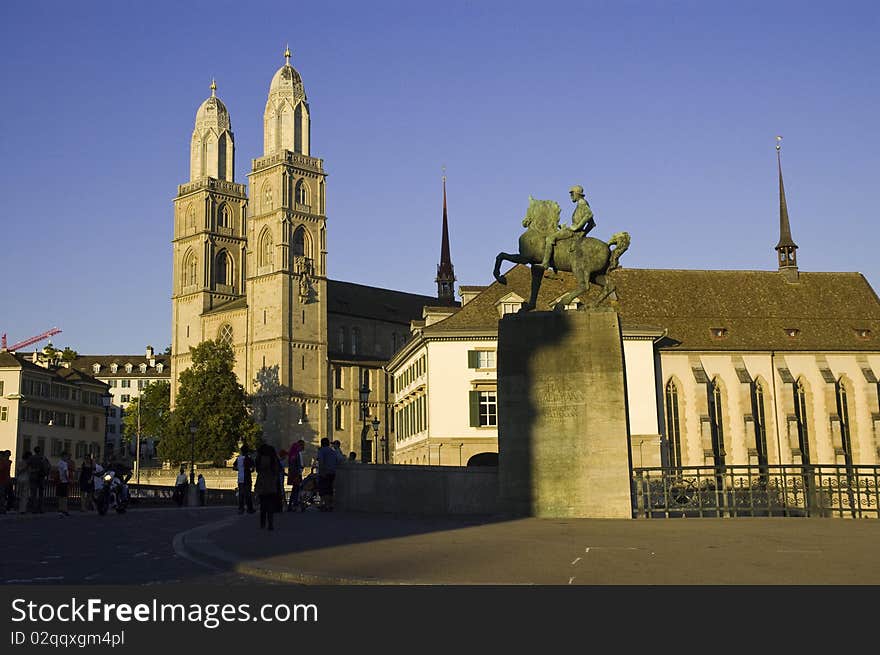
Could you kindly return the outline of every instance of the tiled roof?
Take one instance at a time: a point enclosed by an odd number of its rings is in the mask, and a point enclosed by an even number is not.
[[[7,351],[5,352],[0,352],[0,368],[20,368],[23,370],[49,375],[61,381],[70,382],[82,382],[96,385],[107,388],[107,384],[95,378],[87,372],[81,371],[73,367],[69,368],[65,367],[53,367],[47,368],[33,363],[30,359],[30,355],[16,354]]]
[[[247,308],[247,298],[243,296],[218,305],[202,314],[203,315],[207,315]]]
[[[727,271],[640,269],[620,268],[612,274],[620,298],[617,305],[623,329],[647,326],[666,328],[668,338],[660,346],[688,350],[777,350],[880,351],[880,301],[866,279],[859,273],[800,273],[798,283],[790,283],[778,271]],[[496,329],[499,315],[494,303],[512,291],[527,299],[530,291],[530,273],[527,266],[517,265],[507,273],[507,286],[495,282],[452,316],[424,329],[425,335],[453,331]],[[575,278],[569,273],[545,274],[538,299],[538,310],[549,310],[549,304],[573,287]],[[859,336],[861,330],[870,330],[870,337]],[[724,330],[722,338],[715,336],[719,328]],[[788,336],[791,329],[797,330],[795,337]],[[589,293],[596,295],[599,288],[593,287]]]
[[[146,377],[170,377],[170,356],[157,354],[153,358],[156,364],[163,364],[163,372],[158,372],[155,367],[151,366],[149,361],[145,354],[128,354],[126,355],[80,355],[72,362],[72,368],[87,374],[94,375],[92,367],[96,362],[102,366],[96,376],[103,377],[127,377],[131,378]],[[142,362],[148,365],[145,373],[141,373],[139,366]],[[132,364],[132,369],[130,373],[125,372],[125,366],[128,362]],[[116,373],[112,373],[111,364],[117,363],[118,368]]]
[[[328,313],[339,314],[403,324],[409,326],[410,320],[422,318],[422,308],[427,305],[435,306],[440,303],[435,296],[427,296],[333,280],[327,280]]]

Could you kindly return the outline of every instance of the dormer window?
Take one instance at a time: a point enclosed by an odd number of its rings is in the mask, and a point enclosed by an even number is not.
[[[511,292],[499,299],[495,304],[500,316],[519,312],[524,301],[518,294]]]
[[[111,372],[114,374],[116,374],[118,370],[118,364],[116,363],[112,363],[110,369],[111,367]]]
[[[156,369],[158,373],[162,373],[162,372],[164,368],[164,364],[160,363],[159,362],[156,366]]]
[[[865,340],[872,338],[872,331],[867,328],[857,328],[855,331],[858,338]]]
[[[147,364],[145,363],[141,363],[139,366],[140,373],[143,374],[146,372],[147,368]]]
[[[92,370],[95,375],[96,375],[100,372],[101,366],[99,363],[94,363],[92,366]]]
[[[725,339],[728,335],[728,329],[723,327],[713,327],[709,329],[713,339]]]
[[[130,362],[125,365],[125,369],[126,373],[131,373],[133,368],[133,366]]]
[[[795,338],[799,335],[800,331],[800,329],[796,328],[784,328],[786,335],[790,338]]]

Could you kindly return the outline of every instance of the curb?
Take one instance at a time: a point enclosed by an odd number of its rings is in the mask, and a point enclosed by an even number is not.
[[[420,586],[424,583],[418,583],[347,576],[336,576],[283,569],[274,569],[254,564],[218,547],[210,538],[211,533],[230,526],[243,518],[240,514],[175,534],[172,544],[176,554],[202,566],[219,571],[229,571],[267,581],[304,585],[389,585],[393,586],[404,585]]]

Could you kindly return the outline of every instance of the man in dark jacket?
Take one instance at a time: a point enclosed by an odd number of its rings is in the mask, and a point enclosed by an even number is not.
[[[36,446],[31,456],[28,460],[28,467],[30,498],[31,505],[30,509],[31,513],[43,513],[43,500],[47,478],[50,471],[50,465],[48,460],[42,453],[40,446]]]

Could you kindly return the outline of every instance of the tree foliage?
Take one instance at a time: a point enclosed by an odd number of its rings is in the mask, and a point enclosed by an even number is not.
[[[156,381],[143,388],[139,396],[133,399],[129,404],[123,419],[125,434],[130,435],[135,438],[138,431],[138,413],[140,413],[140,432],[142,438],[150,438],[161,440],[166,436],[170,418],[170,383],[166,381]]]
[[[251,416],[248,396],[234,373],[234,354],[230,345],[219,341],[206,341],[190,349],[192,365],[180,375],[177,398],[165,436],[159,446],[159,453],[165,459],[177,463],[190,461],[192,447],[196,461],[224,462],[237,450],[239,440],[254,448],[260,439],[261,429]],[[194,436],[190,429],[194,423],[196,427]]]

